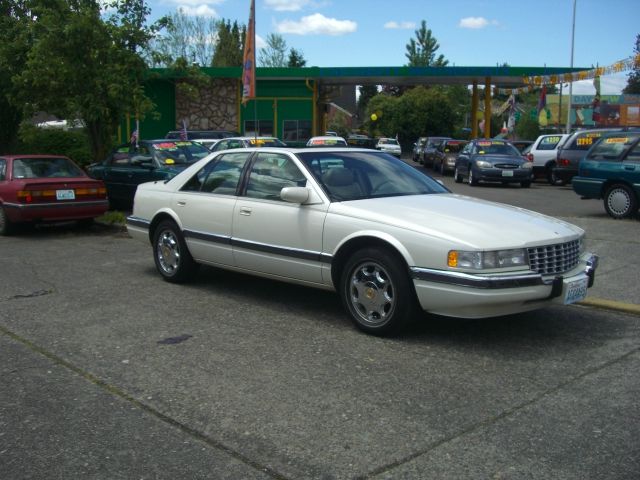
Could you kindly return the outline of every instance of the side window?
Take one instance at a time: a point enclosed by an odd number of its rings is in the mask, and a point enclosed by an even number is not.
[[[116,166],[126,166],[130,164],[130,146],[124,146],[120,147],[114,151],[111,157],[107,162],[108,164]]]
[[[627,155],[626,160],[631,161],[640,161],[640,142],[638,142],[629,152]],[[0,169],[1,171],[1,166]]]
[[[247,160],[250,154],[245,152],[228,154],[217,157],[196,173],[182,188],[183,191],[197,191],[205,193],[211,193],[229,195],[235,195],[242,171]]]
[[[212,149],[212,151],[218,151],[227,149],[229,141],[227,140],[220,140],[220,141],[216,143]]]
[[[553,150],[559,142],[560,142],[561,138],[560,136],[550,136],[542,138],[538,146],[538,150]]]
[[[306,178],[292,160],[286,156],[280,154],[268,153],[259,153],[257,160],[254,164],[249,177],[246,194],[248,197],[273,200],[280,200],[280,192],[282,188],[287,187],[304,186],[306,183]]]
[[[2,181],[6,180],[6,160],[2,158],[0,158],[0,181]]]

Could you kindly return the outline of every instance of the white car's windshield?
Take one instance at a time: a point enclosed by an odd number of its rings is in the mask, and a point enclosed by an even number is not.
[[[416,195],[449,192],[446,188],[435,180],[401,161],[383,153],[377,152],[328,152],[321,149],[297,154],[324,189],[332,201],[344,201],[383,197],[407,195]]]

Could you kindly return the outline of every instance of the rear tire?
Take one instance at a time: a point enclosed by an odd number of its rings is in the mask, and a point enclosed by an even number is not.
[[[630,217],[636,213],[638,209],[638,201],[633,190],[625,184],[615,184],[610,187],[607,190],[604,197],[604,206],[606,211],[612,218],[619,219]]]
[[[415,317],[419,309],[414,287],[409,275],[404,261],[395,254],[386,249],[377,247],[368,247],[354,253],[349,259],[341,275],[339,292],[344,306],[356,327],[365,332],[376,335],[384,335],[399,332]]]
[[[566,182],[563,180],[557,177],[555,173],[554,174],[554,169],[556,165],[555,161],[547,166],[546,174],[547,178],[549,184],[555,186],[563,186]]]
[[[153,251],[155,264],[158,271],[166,281],[174,283],[181,283],[191,279],[198,269],[198,265],[191,256],[182,234],[175,222],[168,220],[160,222],[154,233],[153,242]]]

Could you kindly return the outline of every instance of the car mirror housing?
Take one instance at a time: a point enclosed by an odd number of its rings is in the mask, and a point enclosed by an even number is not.
[[[301,204],[305,203],[309,200],[310,194],[310,190],[305,187],[286,187],[281,190],[280,195],[281,199],[287,202]]]

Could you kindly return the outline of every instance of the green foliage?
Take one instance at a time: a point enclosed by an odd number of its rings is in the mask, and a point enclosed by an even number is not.
[[[346,139],[350,132],[347,115],[342,112],[337,111],[333,116],[327,127],[329,131],[334,131],[340,136]]]
[[[427,88],[420,86],[407,91],[401,98],[380,93],[370,100],[366,112],[366,124],[371,135],[395,137],[397,133],[403,149],[408,149],[419,136],[452,136],[460,124],[464,110],[468,101],[468,92],[464,89],[444,87],[437,87]],[[374,122],[370,116],[375,113],[377,118]]]
[[[303,52],[299,51],[292,47],[290,50],[288,62],[287,67],[306,67],[306,60],[304,59]]]
[[[24,124],[20,127],[19,140],[15,153],[30,154],[45,154],[64,155],[69,157],[81,166],[85,166],[99,159],[94,159],[90,151],[89,142],[86,131],[82,130],[76,131],[66,131],[59,129],[42,129],[32,125]]]
[[[263,67],[286,67],[287,64],[285,58],[286,56],[287,46],[283,36],[276,33],[270,33],[266,39],[267,47],[260,49],[258,57],[259,65]]]
[[[516,125],[515,129],[516,137],[523,140],[535,140],[540,134],[540,129],[537,118],[533,119],[528,115],[522,115]]]
[[[416,39],[411,39],[406,46],[407,51],[405,55],[409,61],[407,66],[416,67],[440,67],[447,66],[448,62],[442,54],[436,57],[436,53],[440,46],[433,35],[431,30],[427,28],[426,21],[422,20],[420,29],[415,31]]]
[[[244,51],[244,44],[246,33],[246,25],[239,26],[237,21],[232,22],[222,19],[218,25],[218,36],[212,62],[212,67],[238,67],[242,66]]]
[[[625,87],[622,92],[625,94],[640,94],[640,66],[636,62],[634,70],[629,73],[627,85]],[[640,55],[640,34],[636,36],[634,52],[634,56]]]

